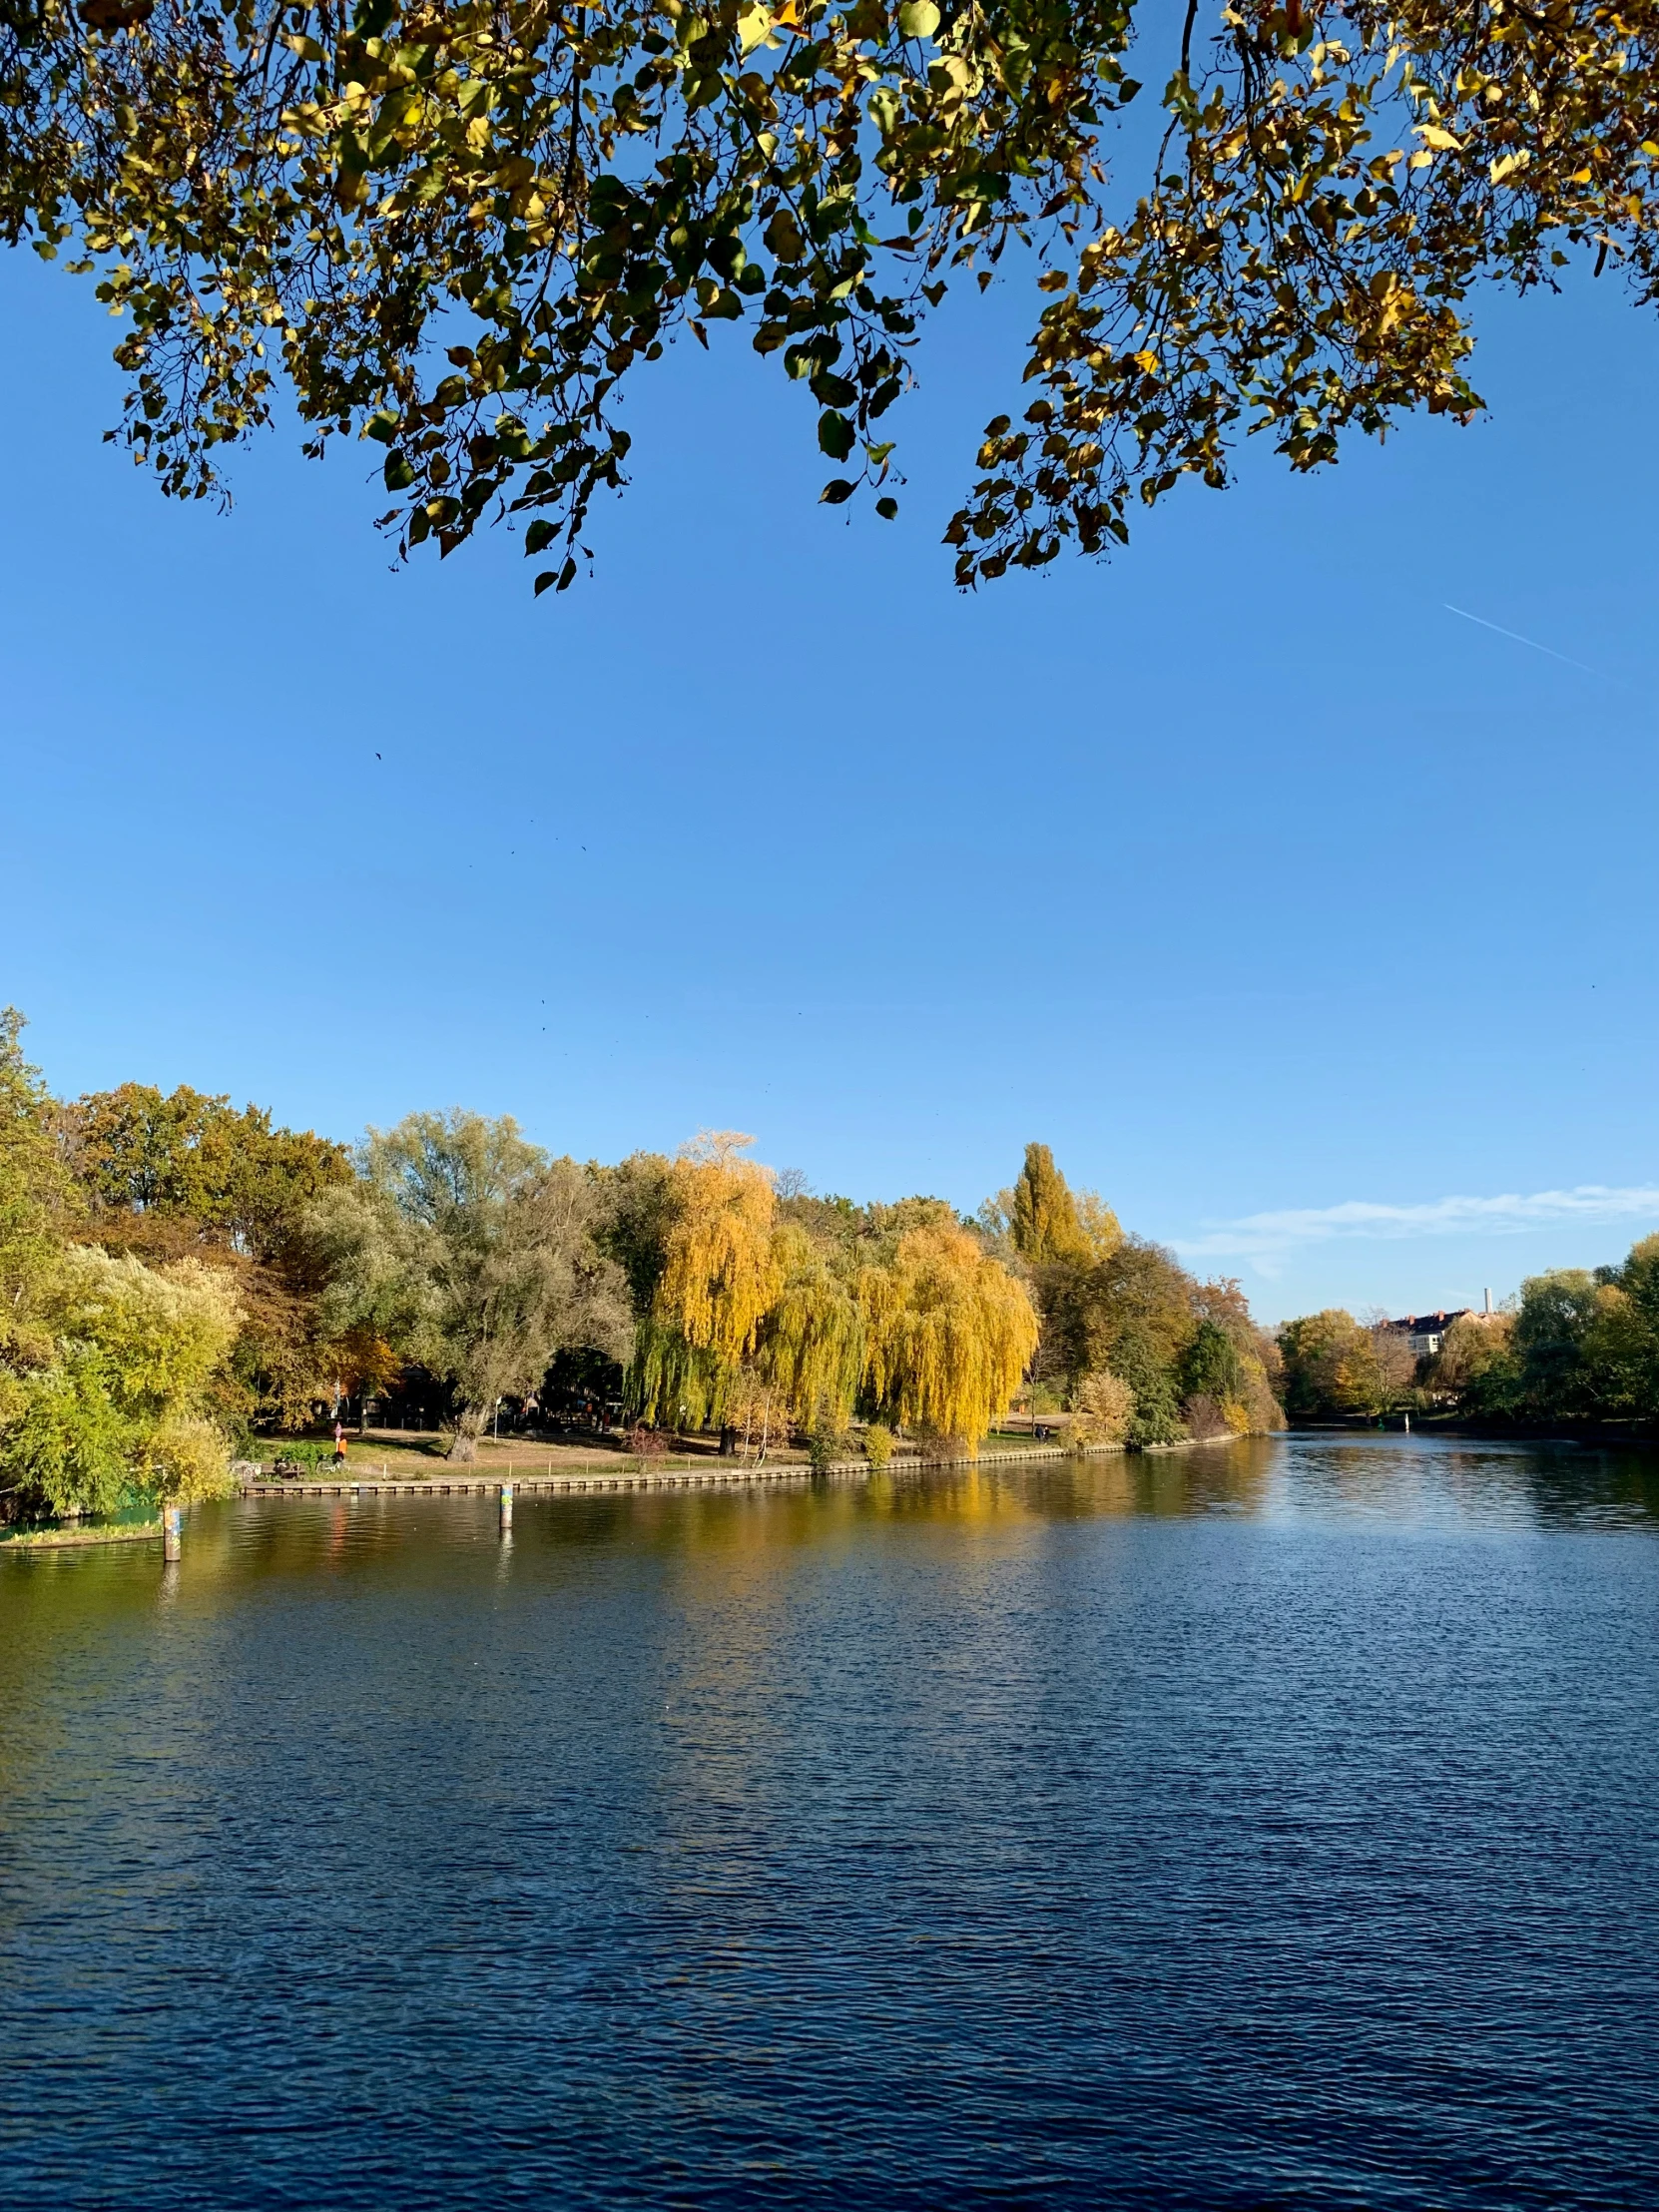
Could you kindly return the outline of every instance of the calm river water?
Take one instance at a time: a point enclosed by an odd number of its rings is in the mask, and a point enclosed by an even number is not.
[[[524,1499],[505,1547],[486,1499],[254,1502],[195,1512],[171,1575],[152,1546],[0,1558],[0,2201],[10,2208],[659,2206],[1632,2206],[1659,2200],[1659,1461],[1630,1454],[1356,1436],[754,1494]]]

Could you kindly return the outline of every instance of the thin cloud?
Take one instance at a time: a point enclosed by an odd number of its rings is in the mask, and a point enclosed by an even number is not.
[[[1484,1197],[1455,1196],[1412,1205],[1391,1205],[1356,1199],[1327,1208],[1269,1211],[1229,1221],[1206,1223],[1198,1237],[1174,1240],[1178,1251],[1194,1257],[1241,1257],[1267,1266],[1299,1247],[1339,1239],[1402,1240],[1458,1233],[1510,1234],[1558,1223],[1615,1222],[1659,1218],[1659,1186],[1615,1187],[1587,1185],[1571,1189]]]

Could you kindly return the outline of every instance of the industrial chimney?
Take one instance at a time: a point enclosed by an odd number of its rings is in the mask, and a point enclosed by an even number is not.
[[[1489,1317],[1492,1312],[1491,1294],[1489,1288],[1484,1291],[1484,1314]]]

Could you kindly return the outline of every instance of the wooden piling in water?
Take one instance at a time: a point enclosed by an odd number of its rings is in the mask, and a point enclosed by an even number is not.
[[[176,1562],[181,1558],[182,1544],[181,1511],[177,1505],[167,1505],[163,1512],[164,1562]]]

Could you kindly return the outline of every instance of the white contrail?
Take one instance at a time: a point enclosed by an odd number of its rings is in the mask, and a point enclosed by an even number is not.
[[[1504,637],[1595,677],[1599,680],[1616,681],[1574,659],[1546,646],[1448,603],[1442,603],[1443,609]]]

